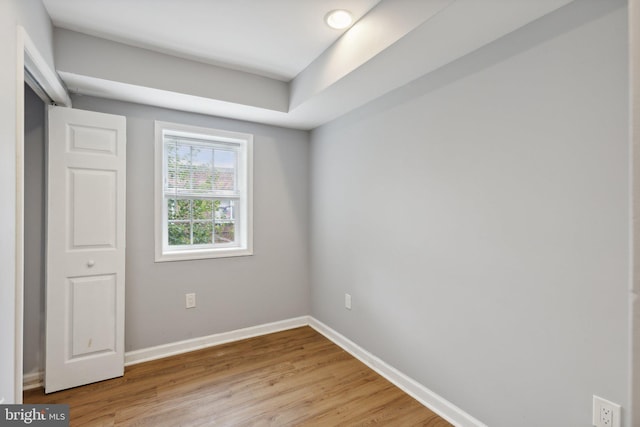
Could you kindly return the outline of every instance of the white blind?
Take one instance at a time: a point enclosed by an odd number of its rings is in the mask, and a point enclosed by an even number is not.
[[[238,168],[239,148],[238,144],[205,140],[180,136],[164,135],[164,166],[166,171],[165,176],[164,189],[165,197],[195,198],[240,197],[238,182]]]

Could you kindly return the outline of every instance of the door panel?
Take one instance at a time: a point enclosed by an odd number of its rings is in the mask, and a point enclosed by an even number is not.
[[[115,201],[117,197],[117,176],[115,171],[76,169],[70,168],[68,180],[69,186],[68,192],[70,204],[67,221],[72,225],[69,249],[110,248],[116,248],[117,205]]]
[[[83,152],[99,154],[107,154],[116,155],[117,145],[117,132],[111,129],[102,129],[93,127],[89,127],[77,125],[70,125],[69,128],[70,135],[69,140],[69,152]]]
[[[71,348],[70,359],[77,359],[81,357],[98,353],[116,353],[116,348],[117,324],[115,315],[116,311],[116,275],[111,275],[74,278],[69,279],[69,286],[71,314],[69,336],[73,337]]]
[[[46,363],[45,376],[45,389],[47,393],[119,376],[124,372],[125,189],[126,181],[126,123],[124,117],[59,107],[49,107],[49,129],[47,207]]]

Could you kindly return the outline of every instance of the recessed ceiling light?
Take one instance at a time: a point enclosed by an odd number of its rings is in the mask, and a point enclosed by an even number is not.
[[[343,29],[349,27],[353,23],[353,19],[352,15],[348,10],[334,10],[328,13],[325,17],[325,21],[330,28],[339,29]]]

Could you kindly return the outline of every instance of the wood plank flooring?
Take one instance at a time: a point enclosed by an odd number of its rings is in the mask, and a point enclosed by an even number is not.
[[[451,425],[311,328],[302,327],[127,367],[123,377],[46,395],[39,388],[24,393],[24,403],[65,403],[70,405],[71,426],[351,426],[372,425],[445,427]]]

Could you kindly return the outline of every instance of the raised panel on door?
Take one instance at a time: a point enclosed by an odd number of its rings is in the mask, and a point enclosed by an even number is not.
[[[101,155],[117,155],[117,132],[112,129],[107,129],[96,127],[85,126],[76,124],[69,124],[68,152],[91,153]]]
[[[69,228],[70,235],[69,242],[69,248],[74,250],[94,248],[112,249],[116,247],[117,207],[117,172],[112,170],[96,170],[69,168],[67,182],[69,187],[67,191],[70,205],[67,211],[68,215],[67,221],[71,224]]]
[[[115,275],[74,277],[68,280],[69,307],[67,320],[69,327],[68,333],[70,337],[69,346],[68,361],[79,360],[86,357],[107,353],[116,353],[117,323],[116,296],[117,292]]]

